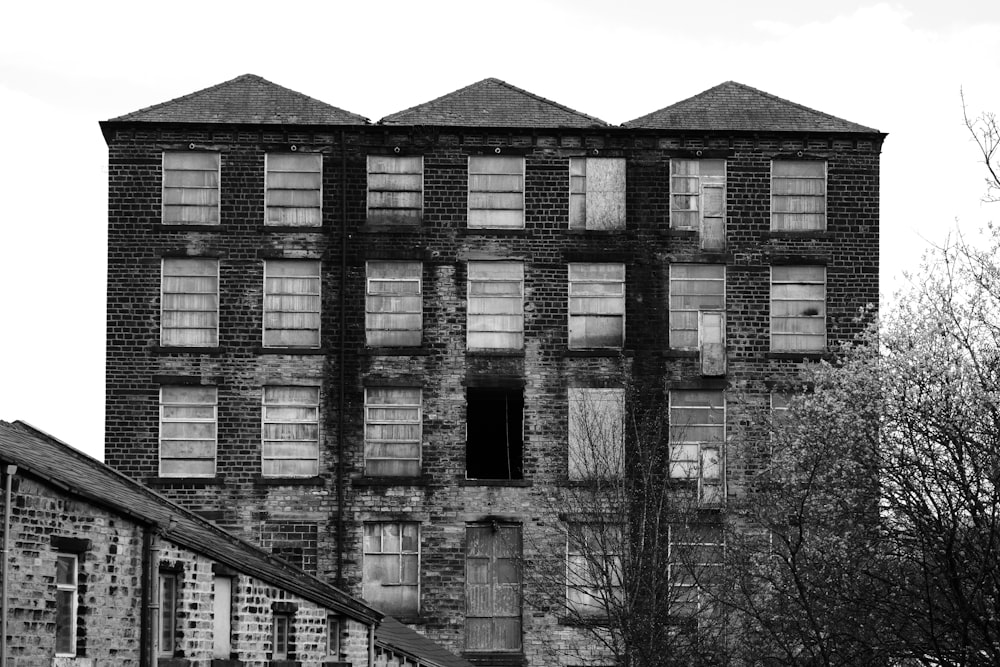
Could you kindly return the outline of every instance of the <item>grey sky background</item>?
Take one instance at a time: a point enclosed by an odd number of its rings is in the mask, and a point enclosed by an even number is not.
[[[1000,215],[1000,204],[984,205],[982,161],[962,124],[961,88],[971,112],[1000,111],[1000,2],[985,0],[870,2],[854,0],[818,3],[787,0],[694,2],[565,0],[508,1],[500,4],[386,0],[376,3],[309,2],[37,2],[6,6],[0,36],[0,110],[8,133],[0,166],[3,236],[0,245],[0,420],[22,419],[95,456],[103,456],[107,153],[98,122],[251,73],[373,120],[429,100],[491,76],[616,125],[674,103],[730,79],[890,134],[882,153],[881,229],[882,292],[887,297],[904,284],[903,271],[915,268],[924,249],[958,229],[970,234]]]

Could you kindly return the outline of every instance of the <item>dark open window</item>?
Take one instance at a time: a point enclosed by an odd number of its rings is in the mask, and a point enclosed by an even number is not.
[[[523,451],[523,390],[519,388],[490,388],[468,387],[467,392],[467,428],[466,471],[468,479],[523,479],[522,455]]]

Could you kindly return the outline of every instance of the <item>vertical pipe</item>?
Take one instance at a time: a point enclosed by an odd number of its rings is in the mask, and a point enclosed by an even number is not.
[[[335,483],[337,488],[337,547],[336,586],[343,588],[343,558],[345,539],[344,535],[345,469],[344,459],[346,448],[344,443],[345,421],[345,372],[344,368],[346,340],[346,320],[345,309],[346,305],[347,251],[347,183],[346,132],[342,129],[340,135],[341,164],[340,203],[340,277],[338,307],[339,311],[338,390],[337,457],[337,471]]]
[[[153,651],[152,629],[153,623],[151,607],[153,586],[151,573],[152,569],[153,528],[147,525],[143,527],[143,539],[141,559],[141,582],[140,645],[140,667],[153,667],[155,658]]]
[[[2,585],[0,585],[0,667],[6,667],[7,661],[7,634],[9,559],[9,538],[11,519],[12,480],[17,471],[17,466],[12,464],[5,467],[6,478],[3,527],[2,560],[0,564],[0,578],[2,578]]]
[[[375,661],[375,623],[368,625],[368,661],[367,663],[368,667],[374,667]]]
[[[159,582],[160,541],[158,537],[159,529],[153,526],[149,531],[147,586],[149,603],[147,610],[149,617],[149,631],[148,652],[149,666],[154,667],[158,661],[160,605]]]

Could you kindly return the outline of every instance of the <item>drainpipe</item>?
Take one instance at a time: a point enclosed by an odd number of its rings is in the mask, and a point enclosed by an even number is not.
[[[341,229],[340,246],[341,244],[339,300],[338,400],[337,449],[337,471],[335,483],[337,488],[337,543],[336,584],[338,588],[343,588],[343,558],[345,539],[344,535],[345,469],[344,459],[346,448],[344,443],[345,421],[345,392],[346,320],[345,312],[346,302],[347,254],[347,200],[346,189],[347,185],[346,132],[342,129],[340,135],[341,161],[340,205]]]
[[[374,667],[375,661],[375,623],[368,625],[368,661],[367,663],[368,667]]]
[[[8,590],[9,538],[11,519],[12,480],[17,471],[17,465],[10,464],[5,467],[6,478],[3,526],[2,561],[0,565],[0,577],[2,577],[2,586],[0,586],[0,667],[6,667],[7,661],[7,638]]]
[[[146,526],[143,532],[143,552],[142,559],[144,588],[143,595],[145,606],[142,616],[141,631],[142,654],[140,663],[142,667],[155,667],[158,660],[158,643],[159,639],[157,631],[160,605],[158,572],[160,557],[160,542],[158,538],[159,528],[155,526]]]

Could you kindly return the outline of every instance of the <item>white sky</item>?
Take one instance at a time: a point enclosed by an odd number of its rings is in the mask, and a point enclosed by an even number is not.
[[[463,1],[298,2],[270,3],[173,0],[168,3],[46,1],[7,3],[0,32],[0,110],[6,131],[0,174],[4,229],[0,251],[0,420],[22,419],[99,458],[103,451],[107,150],[97,122],[250,73],[374,120],[491,76],[616,125],[667,106],[730,79],[890,134],[882,153],[881,231],[883,295],[894,292],[901,271],[914,267],[925,247],[956,227],[975,231],[1000,213],[1000,204],[984,205],[981,160],[963,128],[959,88],[963,88],[971,111],[1000,110],[1000,3],[995,0],[917,0],[901,2],[761,0],[672,1],[508,0],[489,13],[487,4]]]

